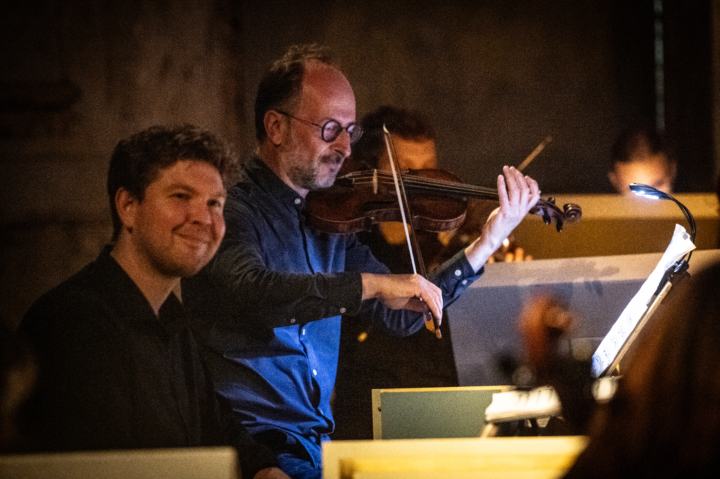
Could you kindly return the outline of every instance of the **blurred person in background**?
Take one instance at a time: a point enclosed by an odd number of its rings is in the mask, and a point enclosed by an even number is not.
[[[639,183],[648,185],[668,194],[672,193],[677,171],[677,165],[663,137],[650,128],[644,127],[632,127],[625,130],[618,136],[611,149],[611,168],[608,174],[608,178],[617,192],[625,196],[633,195],[629,188],[630,183]]]
[[[17,415],[23,404],[33,391],[37,378],[37,365],[36,360],[29,345],[22,336],[14,333],[4,322],[0,320],[0,453],[10,452],[23,449],[25,440],[18,432]]]

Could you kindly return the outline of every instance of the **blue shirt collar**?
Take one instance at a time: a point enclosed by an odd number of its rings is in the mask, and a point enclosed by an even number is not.
[[[269,166],[257,156],[252,156],[244,165],[246,173],[255,181],[258,186],[272,196],[276,198],[283,204],[299,213],[304,209],[305,203],[305,199],[301,196],[292,188],[281,180]]]

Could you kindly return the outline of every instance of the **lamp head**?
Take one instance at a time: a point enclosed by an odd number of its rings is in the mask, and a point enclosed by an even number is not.
[[[643,184],[637,183],[633,183],[628,186],[632,192],[640,196],[653,199],[665,199],[672,200],[672,198],[667,194],[651,186]]]

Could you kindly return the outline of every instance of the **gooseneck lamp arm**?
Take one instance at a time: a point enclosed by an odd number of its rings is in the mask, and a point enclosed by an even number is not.
[[[683,213],[690,227],[690,238],[693,243],[695,242],[696,232],[696,224],[692,215],[685,205],[684,205],[671,195],[663,192],[651,186],[638,183],[632,183],[629,188],[634,193],[640,196],[652,199],[659,199],[670,200],[677,204],[680,209]],[[692,252],[690,252],[685,260],[686,263],[689,262]]]

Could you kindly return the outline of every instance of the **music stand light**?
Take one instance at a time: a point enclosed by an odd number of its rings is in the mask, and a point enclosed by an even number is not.
[[[609,372],[617,371],[620,362],[629,349],[630,346],[634,341],[662,300],[668,293],[672,285],[676,284],[683,278],[690,275],[687,272],[692,251],[669,267],[665,272],[657,288],[644,313],[633,330],[630,336],[625,342],[620,352],[616,357],[607,370]],[[631,183],[630,190],[634,193],[645,198],[669,200],[677,204],[683,213],[690,226],[690,238],[693,245],[696,235],[696,226],[694,218],[688,209],[680,202],[672,196],[648,185],[636,183]]]

